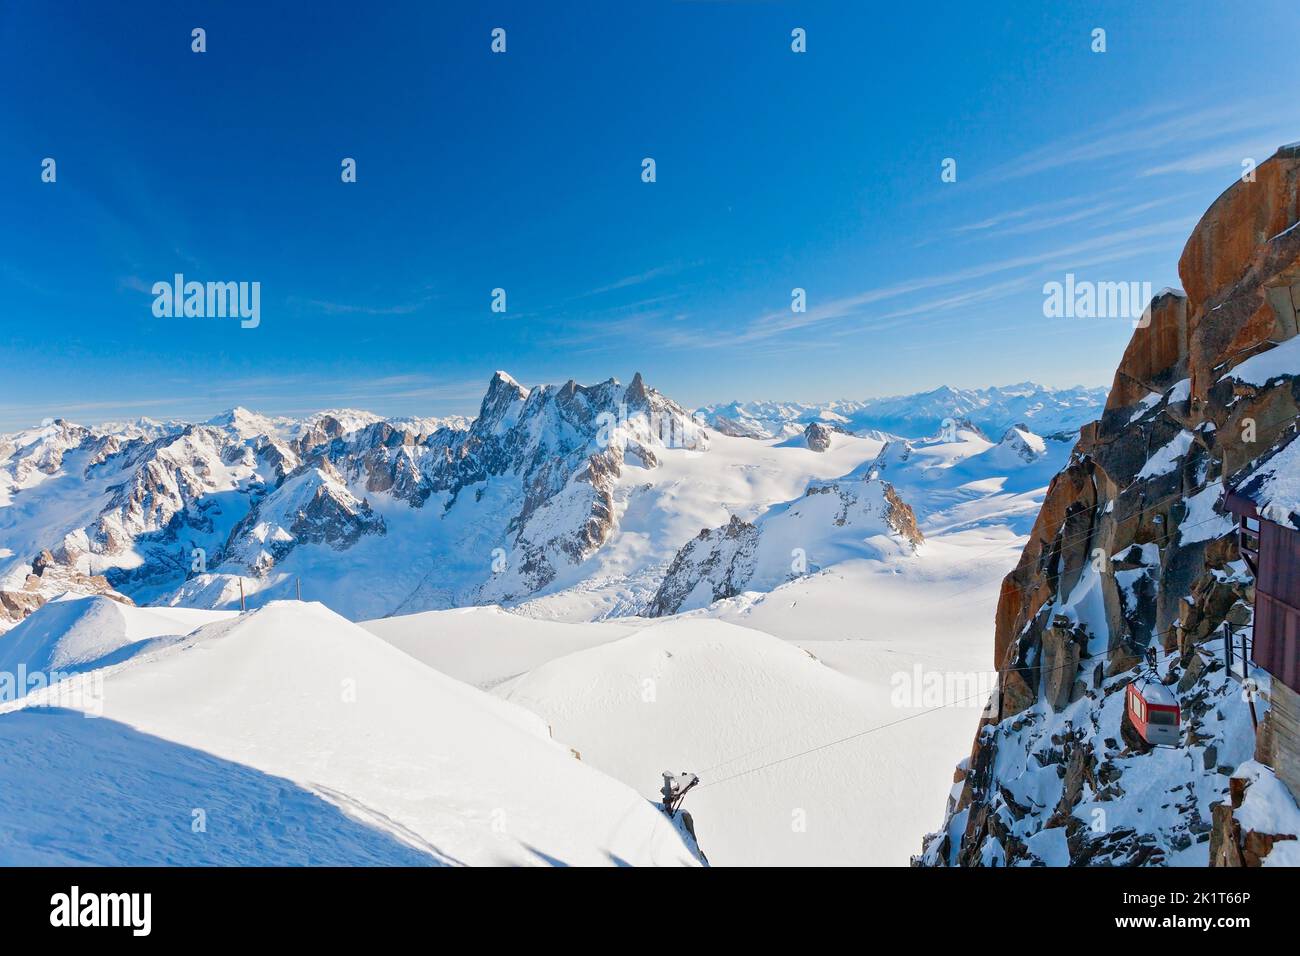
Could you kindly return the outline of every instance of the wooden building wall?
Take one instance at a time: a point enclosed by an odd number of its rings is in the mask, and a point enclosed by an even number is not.
[[[1267,719],[1267,732],[1263,735],[1264,745],[1259,757],[1272,768],[1294,796],[1300,799],[1300,695],[1274,680],[1269,698],[1270,709]]]
[[[1257,579],[1252,657],[1256,663],[1294,691],[1300,692],[1300,533],[1263,519],[1260,532],[1259,575]]]

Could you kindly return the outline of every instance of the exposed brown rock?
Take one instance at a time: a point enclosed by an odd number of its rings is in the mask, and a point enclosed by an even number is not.
[[[1213,824],[1210,841],[1210,867],[1260,867],[1277,842],[1297,840],[1297,834],[1268,833],[1252,830],[1244,830],[1235,817],[1235,811],[1242,805],[1249,782],[1245,779],[1233,777],[1229,783],[1229,799],[1212,807]]]
[[[1106,404],[1107,409],[1129,408],[1152,392],[1162,392],[1186,375],[1188,351],[1187,298],[1173,292],[1165,292],[1153,299],[1148,314],[1149,323],[1135,330],[1117,371]]]
[[[106,578],[100,575],[86,575],[60,562],[54,554],[46,549],[33,560],[33,572],[26,577],[22,590],[0,590],[0,633],[19,623],[51,599],[65,593],[100,595],[126,605],[135,605],[130,598],[114,590]]]
[[[1015,731],[1024,711],[1041,699],[1056,710],[1090,692],[1076,670],[1084,638],[1068,620],[1048,620],[1048,609],[1065,599],[1086,573],[1098,573],[1099,611],[1088,623],[1105,641],[1105,675],[1113,677],[1136,667],[1149,644],[1181,652],[1181,690],[1193,696],[1208,668],[1196,646],[1214,639],[1225,620],[1242,621],[1250,585],[1224,579],[1223,570],[1240,558],[1228,520],[1210,533],[1185,534],[1191,496],[1225,478],[1289,435],[1300,412],[1300,370],[1257,386],[1226,375],[1234,366],[1295,336],[1300,305],[1300,146],[1281,150],[1257,169],[1255,182],[1235,182],[1205,213],[1187,243],[1178,267],[1186,295],[1168,291],[1153,299],[1147,323],[1135,330],[1118,368],[1101,420],[1083,427],[1068,466],[1053,479],[1016,568],[1003,580],[995,619],[994,660],[1000,674],[1000,706],[989,721]],[[998,798],[998,781],[970,774],[959,801],[969,813],[961,844],[943,859],[978,864],[985,841],[996,838],[1010,858],[1012,850],[997,831],[1005,803]],[[1282,835],[1241,833],[1229,809],[1216,808],[1210,855],[1220,865],[1256,865]],[[1155,847],[1120,846],[1118,831],[1098,841],[1070,833],[1071,862],[1085,863],[1101,855],[1133,865],[1157,861],[1163,852]],[[970,764],[1002,738],[1001,729],[981,726]],[[1119,734],[1128,752],[1144,752],[1148,747],[1124,719]],[[1158,450],[1177,449],[1166,468],[1145,468]],[[1111,780],[1104,800],[1123,796]],[[1068,815],[1057,808],[1058,824],[1070,826]],[[1220,519],[1199,512],[1198,524]],[[1079,768],[1068,768],[1072,790]]]
[[[1133,651],[1123,644],[1132,635],[1142,644],[1151,630],[1167,632],[1176,621],[1190,627],[1201,640],[1220,623],[1235,598],[1203,577],[1204,570],[1236,558],[1232,540],[1202,542],[1198,549],[1168,548],[1179,519],[1171,510],[1178,491],[1191,483],[1191,468],[1142,482],[1135,477],[1151,453],[1186,429],[1194,434],[1188,461],[1206,462],[1210,478],[1230,473],[1268,446],[1297,416],[1296,389],[1289,384],[1268,388],[1223,384],[1213,403],[1206,400],[1210,388],[1231,366],[1296,333],[1296,304],[1300,302],[1300,228],[1286,232],[1300,217],[1300,150],[1291,147],[1258,166],[1255,183],[1236,182],[1207,211],[1189,239],[1178,266],[1187,297],[1169,291],[1153,300],[1149,324],[1136,329],[1117,371],[1102,421],[1084,427],[1070,465],[1053,479],[1017,568],[1003,581],[995,620],[994,665],[1005,668],[1014,642],[1049,600],[1070,589],[1096,547],[1113,557],[1135,544],[1159,543],[1163,556],[1157,579],[1158,609],[1153,621],[1135,623],[1124,619],[1111,577],[1103,581],[1112,651],[1111,674],[1124,669]],[[1192,378],[1192,402],[1160,407],[1133,423],[1134,407],[1153,392],[1161,393],[1186,376]],[[1255,422],[1255,442],[1242,442],[1244,418]],[[1177,600],[1198,586],[1191,610]],[[1168,498],[1168,506],[1150,506]]]
[[[892,484],[882,481],[883,494],[890,507],[886,519],[891,528],[909,542],[915,550],[923,541],[924,537],[917,523],[914,511],[910,505],[900,497]]]

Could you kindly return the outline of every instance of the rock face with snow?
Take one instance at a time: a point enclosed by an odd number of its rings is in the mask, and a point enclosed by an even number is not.
[[[446,472],[437,474],[434,487],[451,495],[444,508],[451,509],[467,488],[505,476],[520,488],[523,495],[507,525],[505,568],[483,585],[482,597],[502,602],[536,590],[553,580],[559,568],[580,562],[606,542],[616,527],[612,487],[629,460],[646,469],[655,467],[662,449],[708,450],[708,436],[680,406],[644,384],[639,372],[625,390],[613,378],[595,386],[544,386],[528,391],[499,372],[492,382],[479,415],[458,447],[452,449]]]
[[[666,449],[705,451],[709,436],[684,409],[644,383],[638,373],[626,389],[612,379],[589,387],[569,383],[526,389],[500,371],[490,381],[479,414],[472,422],[382,418],[353,410],[324,411],[305,420],[271,419],[239,407],[201,424],[144,422],[91,429],[56,420],[34,430],[0,438],[0,628],[9,627],[61,590],[167,603],[230,606],[245,591],[292,597],[297,576],[327,568],[334,595],[361,594],[374,583],[346,577],[335,553],[380,557],[366,542],[388,540],[394,562],[432,550],[450,557],[421,576],[400,576],[388,605],[372,612],[512,600],[527,596],[600,548],[618,527],[613,487],[627,466],[653,470]]]
[[[714,529],[704,529],[678,552],[668,569],[665,579],[643,613],[652,618],[706,606],[714,601],[734,596],[747,589],[767,590],[828,565],[850,558],[913,553],[923,539],[912,510],[889,483],[874,478],[848,477],[810,485],[803,498],[774,507],[752,524],[733,515],[727,525]]]
[[[1045,452],[1045,445],[1043,439],[1029,431],[1026,425],[1018,424],[1008,429],[1001,438],[998,451],[999,455],[1011,456],[1025,463],[1030,463],[1040,458]]]
[[[232,531],[223,554],[226,560],[231,560],[256,573],[269,571],[295,547],[305,544],[319,544],[341,552],[355,544],[364,535],[382,535],[387,531],[382,518],[375,514],[366,500],[355,497],[328,458],[322,458],[316,465],[294,473],[281,484],[275,495],[250,512]]]
[[[812,422],[804,429],[803,436],[808,448],[813,451],[824,452],[830,447],[832,434],[832,430],[827,426],[817,422]]]
[[[1300,281],[1300,151],[1289,147],[1262,164],[1257,182],[1235,184],[1204,214],[1178,264],[1186,295],[1165,291],[1152,302],[1149,324],[1134,331],[1100,420],[1084,426],[1068,466],[1054,478],[1018,566],[1003,582],[993,649],[1001,686],[968,760],[959,770],[943,829],[929,838],[920,861],[931,864],[1208,862],[1211,806],[1224,798],[1229,773],[1253,754],[1249,715],[1235,682],[1226,677],[1218,632],[1223,624],[1249,625],[1252,582],[1219,501],[1235,475],[1289,441],[1300,407],[1300,362],[1294,349]],[[1139,671],[1138,660],[1150,646],[1158,651],[1161,674],[1175,689],[1183,710],[1182,745],[1186,752],[1134,750],[1122,730],[1123,690]]]
[[[754,574],[754,554],[760,538],[759,528],[733,515],[728,524],[716,529],[702,529],[697,537],[683,546],[668,569],[665,579],[646,610],[646,616],[655,617],[676,613],[692,595],[698,593],[699,601],[705,604],[738,594]]]
[[[113,589],[104,576],[83,574],[57,562],[49,551],[43,551],[31,563],[31,573],[27,575],[20,588],[0,591],[0,623],[20,621],[47,601],[60,594],[71,593],[102,596],[124,604],[132,604],[131,599]]]

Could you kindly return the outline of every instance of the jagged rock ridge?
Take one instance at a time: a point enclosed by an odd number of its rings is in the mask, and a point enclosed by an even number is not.
[[[715,529],[704,529],[678,552],[644,613],[651,618],[698,608],[748,590],[767,590],[838,561],[891,554],[912,554],[924,540],[912,509],[889,483],[871,475],[810,484],[802,498],[776,506],[751,524],[733,515],[727,524]]]
[[[1254,736],[1238,684],[1227,676],[1218,646],[1220,627],[1250,625],[1252,582],[1219,501],[1233,475],[1292,439],[1300,403],[1300,365],[1294,350],[1300,274],[1300,150],[1289,146],[1260,166],[1256,182],[1237,182],[1208,209],[1188,241],[1178,266],[1186,294],[1166,290],[1151,303],[1148,325],[1137,328],[1122,360],[1100,420],[1084,426],[1068,467],[1054,478],[1019,563],[1003,583],[995,625],[994,656],[1000,686],[968,759],[959,765],[944,828],[927,838],[919,863],[939,865],[1207,863],[1213,807],[1226,795],[1229,775],[1253,754]],[[1139,658],[1152,645],[1161,657],[1160,675],[1176,693],[1184,712],[1183,751],[1147,751],[1123,718],[1124,687],[1140,672]]]
[[[353,552],[366,540],[390,538],[393,559],[434,548],[461,562],[450,590],[434,572],[421,581],[394,584],[415,608],[511,600],[544,587],[561,569],[580,562],[603,544],[617,527],[612,488],[625,467],[655,468],[665,448],[705,451],[709,436],[683,408],[644,384],[639,372],[625,389],[612,379],[589,387],[575,383],[526,389],[501,371],[493,375],[475,420],[388,419],[350,410],[324,412],[303,420],[267,418],[238,407],[205,423],[141,422],[90,429],[59,421],[3,439],[0,449],[0,627],[12,624],[62,590],[208,607],[238,604],[242,576],[251,590],[274,587],[276,596],[292,597],[294,584],[282,569],[306,552]],[[392,612],[405,602],[399,596],[380,606],[376,613]]]

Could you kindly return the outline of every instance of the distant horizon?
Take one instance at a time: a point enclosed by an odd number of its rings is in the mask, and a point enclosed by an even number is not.
[[[214,411],[200,411],[190,415],[163,412],[111,415],[95,418],[65,414],[48,414],[33,420],[14,424],[16,420],[3,417],[4,408],[0,408],[0,435],[10,435],[40,427],[45,422],[61,421],[89,428],[130,424],[144,420],[160,424],[176,423],[204,424],[238,409],[270,419],[281,418],[299,420],[326,413],[347,412],[370,414],[385,420],[420,418],[444,419],[457,417],[475,419],[480,409],[483,395],[496,371],[503,371],[527,389],[564,385],[568,380],[530,383],[505,370],[494,370],[484,383],[479,398],[465,411],[416,411],[384,412],[364,405],[329,403],[298,408],[273,409],[240,401],[221,406]],[[736,398],[698,403],[683,403],[644,374],[645,384],[693,413],[702,409],[736,404],[767,403],[782,405],[823,406],[837,403],[883,401],[930,394],[943,388],[965,391],[983,392],[1029,386],[1056,392],[1079,390],[1109,390],[1109,385],[1076,384],[1059,386],[1028,380],[997,385],[962,386],[945,383],[917,391],[876,395],[844,396],[823,399],[773,398]],[[621,385],[629,384],[632,377],[609,376],[597,381],[575,382],[587,388],[611,380]]]
[[[1260,0],[1249,17],[1213,4],[1195,18],[1114,0],[1049,6],[1020,0],[995,11],[955,3],[915,10],[815,3],[659,4],[625,10],[585,1],[432,6],[402,0],[363,20],[342,0],[321,0],[310,15],[241,0],[202,9],[144,0],[125,18],[109,7],[58,18],[27,4],[8,9],[0,39],[1,204],[16,227],[0,233],[0,283],[6,334],[0,338],[0,413],[5,431],[45,419],[189,418],[238,404],[280,415],[350,405],[388,416],[473,414],[483,393],[482,369],[514,368],[522,382],[597,381],[633,366],[683,406],[762,399],[821,403],[839,396],[886,397],[999,381],[1109,385],[1132,330],[1125,315],[1052,317],[1045,288],[1073,276],[1088,286],[1178,287],[1177,262],[1194,224],[1245,168],[1300,137],[1285,91],[1300,85],[1300,61],[1258,48],[1258,21],[1300,31],[1300,9],[1279,0]],[[493,29],[509,34],[505,52],[492,52]],[[206,30],[206,49],[192,50],[194,27]],[[146,135],[165,121],[165,148]]]

